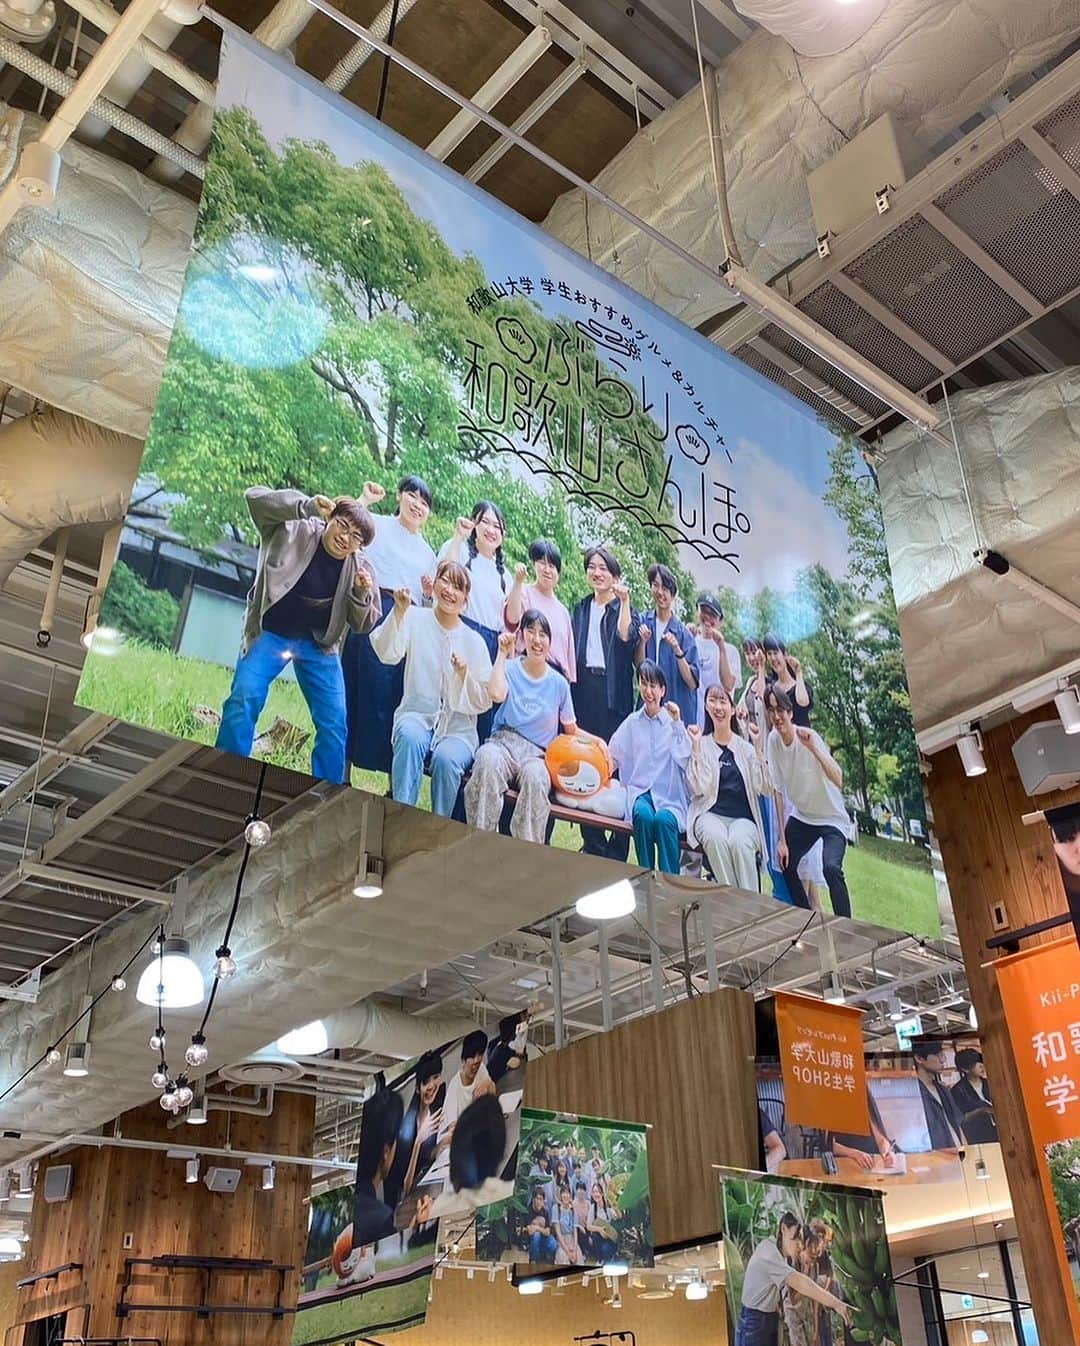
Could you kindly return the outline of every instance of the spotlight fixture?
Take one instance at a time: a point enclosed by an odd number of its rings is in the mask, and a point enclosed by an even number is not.
[[[904,1019],[905,1015],[899,999],[896,995],[889,996],[889,1010],[888,1017],[891,1023],[899,1023]]]
[[[981,1280],[986,1280],[990,1279],[990,1272],[983,1270],[977,1273],[977,1278]]]
[[[205,991],[202,974],[190,954],[190,946],[188,940],[177,937],[166,937],[160,952],[155,953],[140,976],[136,991],[136,998],[141,1003],[165,1009],[189,1008],[203,1001]]]
[[[50,1066],[58,1064],[62,1058],[62,1054],[57,1046],[53,1046],[47,1051],[45,1061]]]
[[[237,971],[237,964],[228,946],[223,945],[216,950],[214,972],[215,976],[220,980],[228,980],[235,976]]]
[[[709,1292],[708,1285],[700,1279],[697,1278],[687,1283],[685,1289],[685,1296],[687,1300],[694,1301],[699,1301],[707,1298]]]
[[[327,1050],[329,1044],[326,1027],[322,1020],[317,1020],[289,1032],[280,1037],[275,1044],[277,1049],[287,1055],[302,1056],[311,1056],[318,1055]]]
[[[24,1249],[18,1238],[12,1235],[0,1236],[0,1262],[6,1262],[19,1260],[23,1257]]]
[[[199,1180],[199,1176],[200,1162],[198,1156],[194,1156],[186,1160],[185,1171],[185,1182],[188,1184],[196,1184]]]
[[[844,991],[837,974],[834,972],[829,974],[824,990],[823,998],[827,1003],[836,1004],[844,1004],[846,999]]]
[[[203,1125],[207,1124],[207,1114],[205,1102],[197,1099],[192,1102],[187,1111],[186,1118],[187,1125]]]
[[[1080,733],[1080,692],[1075,685],[1069,685],[1057,693],[1054,697],[1054,702],[1065,733],[1070,735]]]
[[[614,1260],[609,1262],[604,1263],[602,1267],[602,1274],[609,1277],[621,1277],[629,1274],[629,1264],[623,1260]]]
[[[127,989],[127,981],[122,975],[116,974],[111,981],[111,988],[114,992],[121,993]]]
[[[575,905],[577,914],[587,920],[600,921],[615,919],[632,913],[636,906],[636,897],[633,886],[629,880],[621,879],[613,884],[578,898]]]
[[[542,1293],[544,1288],[542,1281],[537,1279],[527,1279],[519,1282],[517,1288],[520,1295],[537,1295]]]
[[[73,1042],[67,1046],[63,1073],[66,1077],[81,1078],[89,1074],[90,1042]]]
[[[263,1167],[261,1187],[265,1191],[274,1190],[275,1186],[276,1176],[275,1164],[271,1163]]]
[[[254,849],[260,848],[266,845],[271,838],[272,833],[270,824],[264,819],[254,815],[247,820],[244,832],[245,843]]]
[[[185,1062],[192,1067],[198,1067],[206,1063],[209,1053],[205,1043],[205,1036],[200,1032],[196,1032],[192,1037],[191,1042],[185,1052]]]
[[[991,1177],[986,1163],[984,1159],[980,1158],[976,1161],[974,1175],[976,1179],[988,1181]]]
[[[983,743],[981,733],[976,726],[971,726],[969,730],[958,738],[956,744],[963,766],[965,773],[968,777],[975,777],[986,773],[986,766],[983,754]]]
[[[17,1176],[17,1182],[16,1195],[20,1197],[32,1197],[34,1193],[33,1167],[28,1163],[19,1168]]]
[[[353,887],[353,895],[362,899],[374,899],[382,896],[385,867],[383,858],[364,851],[359,860],[356,880]]]

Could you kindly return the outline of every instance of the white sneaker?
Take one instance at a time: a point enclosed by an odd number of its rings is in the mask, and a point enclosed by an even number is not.
[[[355,1248],[342,1263],[342,1273],[339,1277],[339,1285],[346,1285],[359,1283],[374,1278],[376,1271],[374,1248],[370,1246],[366,1248]]]

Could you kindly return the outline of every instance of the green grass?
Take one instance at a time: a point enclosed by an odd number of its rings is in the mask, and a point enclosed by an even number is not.
[[[424,1275],[405,1283],[372,1290],[362,1295],[320,1305],[299,1312],[294,1321],[293,1346],[302,1346],[306,1343],[346,1340],[367,1335],[383,1325],[413,1318],[421,1319],[426,1313],[430,1276]]]
[[[219,713],[231,685],[232,670],[129,640],[114,654],[88,653],[78,693],[79,705],[180,738],[213,745],[217,727],[197,721],[193,709],[203,705]],[[857,847],[848,847],[844,863],[855,919],[929,936],[938,932],[936,889],[925,852],[920,847],[861,836]],[[272,764],[308,773],[314,730],[305,701],[295,680],[278,679],[273,685],[257,731],[265,731],[278,716],[305,730],[310,737],[300,748],[282,748],[266,757]],[[385,794],[388,785],[385,774],[352,769],[351,784],[377,795]],[[558,821],[551,842],[558,848],[574,851],[581,849],[580,831],[570,823]],[[430,811],[430,781],[425,777],[417,807]]]

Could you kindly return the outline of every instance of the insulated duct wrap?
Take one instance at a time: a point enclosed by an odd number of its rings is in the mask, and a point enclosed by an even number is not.
[[[1062,596],[1080,605],[1080,572],[1076,522],[1080,509],[1080,367],[958,395],[950,398],[960,456],[906,424],[884,438],[878,473],[888,546],[916,727],[923,730],[988,701],[1003,699],[1020,686],[1080,658],[1080,628],[1057,611],[982,566],[973,556],[978,546],[1000,551],[1011,563]],[[951,439],[947,422],[940,431]]]
[[[62,411],[51,409],[29,415],[0,427],[0,587],[23,558],[59,527],[120,522],[125,515],[143,449],[142,441],[110,431]]]
[[[368,999],[323,1019],[330,1049],[362,1048],[399,1059],[406,1060],[467,1034],[479,1025],[466,1018],[430,1017],[421,1018]]]
[[[731,210],[743,262],[762,278],[770,278],[814,251],[816,235],[805,176],[886,111],[928,151],[1020,77],[1052,58],[1080,34],[1080,7],[1075,0],[1036,0],[1024,6],[1001,0],[892,0],[875,23],[842,53],[814,58],[798,56],[785,40],[762,30],[735,49],[708,78],[716,78]],[[594,180],[597,187],[716,270],[723,260],[701,92],[697,87],[643,129]],[[736,299],[576,189],[559,198],[543,224],[548,231],[690,325],[698,327]]]

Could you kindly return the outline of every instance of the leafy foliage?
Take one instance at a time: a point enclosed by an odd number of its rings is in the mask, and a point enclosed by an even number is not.
[[[122,560],[117,560],[103,601],[100,617],[101,625],[114,627],[127,635],[136,636],[150,644],[171,650],[179,618],[180,604],[168,591],[149,589],[137,573]]]

